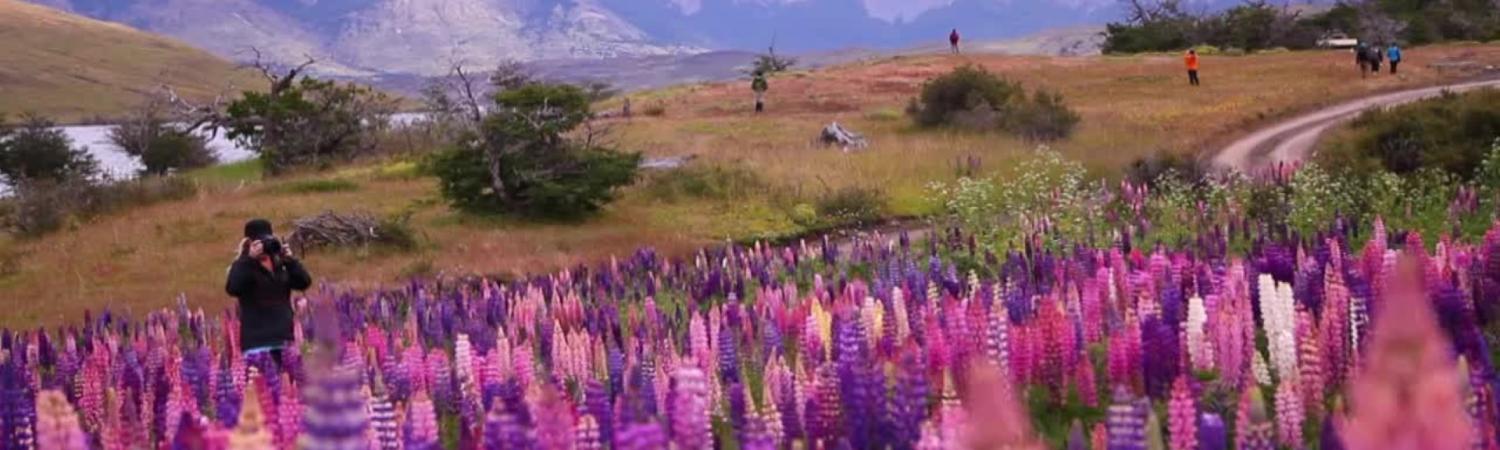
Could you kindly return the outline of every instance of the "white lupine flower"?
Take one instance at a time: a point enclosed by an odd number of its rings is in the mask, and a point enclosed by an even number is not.
[[[1258,351],[1254,351],[1252,361],[1252,372],[1256,380],[1257,384],[1264,386],[1270,386],[1272,382],[1270,373],[1262,353]]]
[[[1186,339],[1190,357],[1194,367],[1201,368],[1210,368],[1212,364],[1205,340],[1205,327],[1207,319],[1206,311],[1203,299],[1197,295],[1189,299],[1186,328]]]
[[[1288,379],[1297,370],[1294,310],[1294,301],[1290,284],[1275,282],[1269,274],[1261,274],[1258,280],[1260,313],[1263,319],[1263,330],[1267,340],[1267,346],[1270,368],[1274,370],[1279,379]]]

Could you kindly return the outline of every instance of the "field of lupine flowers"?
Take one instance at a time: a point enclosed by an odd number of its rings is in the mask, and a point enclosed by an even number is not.
[[[1420,231],[1388,229],[1382,219],[1359,223],[1334,216],[1304,235],[1289,224],[1257,223],[1230,200],[1218,225],[1197,227],[1185,246],[1145,245],[1166,223],[1099,217],[1114,239],[1071,238],[1067,219],[1026,220],[1020,246],[987,245],[996,235],[943,227],[922,236],[723,247],[673,261],[646,250],[601,265],[519,280],[431,279],[376,293],[320,290],[299,301],[296,350],[279,365],[264,354],[240,355],[234,314],[173,309],[133,318],[105,312],[61,330],[5,331],[0,350],[0,449],[709,449],[947,449],[951,448],[1188,449],[1496,449],[1500,415],[1489,331],[1500,307],[1500,222],[1479,239],[1425,238]],[[1114,193],[1126,208],[1148,194],[1146,187],[1126,185]],[[1480,204],[1473,190],[1458,188],[1452,205]],[[1060,208],[1070,195],[1055,188],[1046,196]],[[1270,177],[1291,186],[1304,176]]]

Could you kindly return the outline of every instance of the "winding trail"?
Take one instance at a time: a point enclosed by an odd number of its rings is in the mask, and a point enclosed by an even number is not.
[[[1361,113],[1371,109],[1388,107],[1435,97],[1446,91],[1461,92],[1480,88],[1500,86],[1500,77],[1481,80],[1394,92],[1354,100],[1299,116],[1256,131],[1226,146],[1214,156],[1213,161],[1216,166],[1249,173],[1280,162],[1293,162],[1302,160],[1311,152],[1321,136],[1330,129],[1355,118]]]

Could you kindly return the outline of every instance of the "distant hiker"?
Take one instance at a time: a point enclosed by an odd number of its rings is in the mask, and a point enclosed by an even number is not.
[[[1362,78],[1366,77],[1372,73],[1378,73],[1380,51],[1378,47],[1361,42],[1354,48],[1356,62],[1361,72]]]
[[[623,98],[622,116],[626,118],[630,118],[632,114],[631,105],[631,101],[629,97]]]
[[[269,353],[273,361],[281,365],[283,349],[293,340],[294,311],[291,299],[292,291],[305,291],[312,283],[311,276],[285,245],[273,235],[271,222],[256,218],[246,223],[238,254],[228,271],[225,291],[237,300],[240,319],[239,345],[245,356],[260,353]]]
[[[756,71],[750,87],[754,93],[755,103],[755,112],[759,113],[764,111],[764,105],[765,95],[768,90],[768,82],[763,72]]]
[[[1387,50],[1387,55],[1390,65],[1390,74],[1397,74],[1399,65],[1402,60],[1403,54],[1398,44],[1392,43]]]
[[[960,48],[959,46],[961,38],[959,33],[956,28],[951,31],[949,37],[951,52],[954,54],[960,54]]]
[[[1194,49],[1189,49],[1184,58],[1186,67],[1188,74],[1190,85],[1195,86],[1200,86],[1199,73],[1199,57]]]

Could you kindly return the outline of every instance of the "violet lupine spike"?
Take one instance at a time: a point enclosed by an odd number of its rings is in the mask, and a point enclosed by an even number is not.
[[[384,385],[377,380],[376,386],[372,391],[367,408],[371,429],[374,435],[377,450],[399,450],[401,446],[400,435],[394,408],[386,394]]]
[[[1227,429],[1223,419],[1217,414],[1205,412],[1198,416],[1196,433],[1198,449],[1203,450],[1229,450],[1229,445]]]
[[[713,408],[707,395],[707,382],[702,371],[688,364],[678,368],[674,375],[670,396],[668,415],[669,426],[668,430],[671,441],[675,446],[685,449],[696,449],[711,448],[713,443],[711,432],[710,415]]]
[[[1124,387],[1115,389],[1114,402],[1107,411],[1108,450],[1146,450],[1146,443],[1147,409],[1143,399],[1136,399]]]
[[[529,449],[533,447],[530,432],[515,414],[509,411],[509,407],[503,402],[497,402],[492,408],[487,417],[484,429],[484,438],[483,447],[487,450]]]
[[[617,441],[619,450],[657,450],[668,448],[668,441],[665,434],[659,424],[652,422],[627,425],[623,428]]]
[[[302,411],[302,432],[298,439],[298,447],[306,449],[350,449],[367,445],[366,435],[369,423],[366,413],[367,398],[362,394],[362,380],[356,369],[346,364],[319,370],[304,388],[302,396],[305,407]]]

